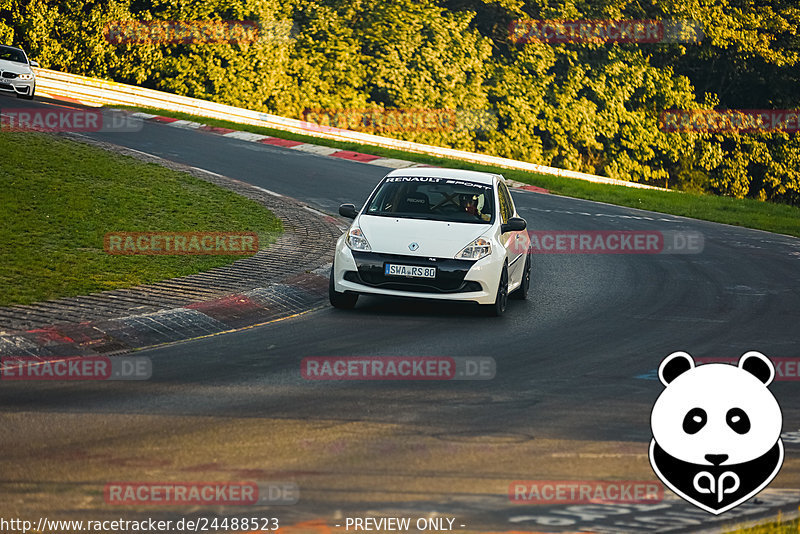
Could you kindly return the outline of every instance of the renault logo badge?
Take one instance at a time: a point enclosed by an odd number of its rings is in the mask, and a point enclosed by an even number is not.
[[[408,247],[411,251],[415,251],[419,248],[419,244],[415,242],[413,242],[409,244]]]

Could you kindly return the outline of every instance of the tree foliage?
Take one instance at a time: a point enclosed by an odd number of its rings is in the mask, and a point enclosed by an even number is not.
[[[410,140],[488,153],[628,180],[689,190],[800,204],[800,134],[783,132],[663,132],[659,127],[659,113],[671,109],[797,109],[800,96],[800,8],[795,0],[649,0],[229,0],[0,0],[0,40],[22,46],[45,67],[125,82],[300,119],[308,109],[421,109],[488,110],[495,118],[490,127],[389,133]],[[508,24],[517,19],[638,19],[693,20],[702,24],[704,37],[700,43],[513,43]],[[252,20],[268,27],[271,22],[290,21],[294,26],[289,37],[264,34],[257,42],[115,44],[105,38],[105,25],[119,20]]]

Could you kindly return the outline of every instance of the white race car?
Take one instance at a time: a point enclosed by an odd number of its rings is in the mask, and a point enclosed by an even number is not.
[[[36,81],[32,67],[37,67],[40,65],[35,61],[29,60],[25,52],[21,49],[9,46],[0,45],[0,91],[16,94],[18,98],[31,100],[34,98]]]
[[[355,219],[350,228],[337,241],[329,288],[330,303],[337,308],[354,308],[359,294],[443,300],[470,301],[483,305],[490,315],[501,315],[505,310],[509,296],[526,299],[530,283],[530,257],[527,253],[526,221],[518,216],[504,179],[501,175],[461,170],[430,168],[412,168],[392,171],[377,186],[359,213],[352,204],[344,204],[338,210],[342,216]]]

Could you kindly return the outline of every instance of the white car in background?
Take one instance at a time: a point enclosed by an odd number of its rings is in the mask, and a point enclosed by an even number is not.
[[[501,175],[461,170],[429,168],[412,168],[392,171],[377,186],[359,213],[352,204],[341,205],[339,213],[354,220],[350,228],[337,241],[329,288],[330,303],[337,308],[353,308],[360,294],[442,300],[469,301],[483,305],[490,315],[501,315],[505,311],[509,294],[525,300],[529,289],[531,264],[527,249],[526,221],[519,217],[504,179]]]
[[[33,100],[35,92],[35,75],[31,67],[39,67],[38,62],[29,60],[23,49],[4,45],[0,45],[0,92],[6,92],[16,94],[18,98]]]

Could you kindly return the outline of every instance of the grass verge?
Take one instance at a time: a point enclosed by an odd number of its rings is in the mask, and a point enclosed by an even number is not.
[[[508,178],[544,188],[555,194],[625,206],[775,232],[800,237],[800,207],[747,199],[642,189],[596,183],[531,172],[506,169],[366,145],[334,141],[267,128],[155,109],[127,107],[129,109],[203,123],[211,126],[227,128],[283,138],[386,157],[400,159],[438,166],[499,173]]]
[[[775,522],[747,528],[739,528],[741,529],[726,531],[730,534],[800,534],[800,519],[796,519],[788,522],[781,522],[780,515]]]
[[[281,222],[260,204],[186,174],[43,133],[0,133],[0,204],[2,211],[0,230],[0,306],[33,302],[137,285],[195,273],[231,263],[243,256],[147,256],[109,255],[104,250],[104,235],[109,232],[161,231],[178,232],[184,231],[257,232],[260,248],[266,248],[282,231]]]

